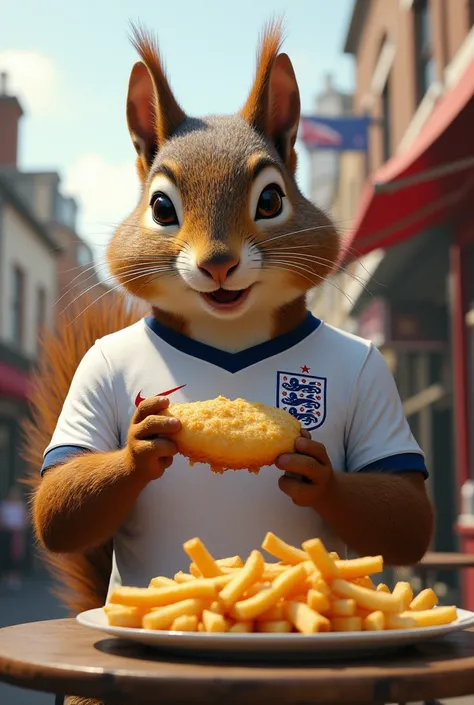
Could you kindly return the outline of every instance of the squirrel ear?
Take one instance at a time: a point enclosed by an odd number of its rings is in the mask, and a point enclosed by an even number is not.
[[[143,60],[136,63],[133,68],[130,76],[127,100],[127,120],[129,129],[133,142],[138,154],[140,176],[145,176],[158,150],[187,117],[177,102],[174,96],[163,70],[157,45],[153,38],[143,29],[133,27],[132,42]]]
[[[294,152],[294,145],[296,140],[300,116],[300,99],[298,86],[290,59],[285,53],[276,57],[270,77],[268,127],[268,135],[272,140],[286,165],[294,171],[296,164],[296,156]]]
[[[272,141],[285,164],[293,173],[296,167],[296,156],[294,149],[300,116],[300,101],[298,85],[290,59],[286,54],[278,54],[281,41],[281,23],[276,23],[269,26],[264,33],[259,52],[257,70],[255,80],[249,96],[241,114],[255,129]]]
[[[140,159],[143,163],[143,168],[146,169],[150,166],[157,151],[157,133],[155,123],[156,107],[156,97],[150,73],[144,63],[138,62],[133,66],[129,81],[126,112],[129,131],[135,148]]]

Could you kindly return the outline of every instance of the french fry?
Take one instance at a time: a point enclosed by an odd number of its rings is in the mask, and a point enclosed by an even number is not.
[[[252,621],[243,622],[245,621],[239,621],[241,622],[236,622],[230,627],[228,631],[232,633],[252,633],[254,630],[254,626]]]
[[[328,596],[331,594],[331,589],[324,579],[320,577],[317,578],[311,581],[312,583],[312,588],[325,595]]]
[[[226,573],[216,577],[212,578],[206,578],[206,580],[211,581],[215,584],[216,588],[219,589],[225,586],[234,576],[233,572],[228,574]],[[201,580],[203,579],[202,574],[198,571],[197,566],[193,568],[194,564],[190,564],[190,573],[193,577]],[[181,582],[190,582],[187,579]]]
[[[230,624],[221,614],[217,614],[209,610],[204,609],[202,615],[202,621],[206,632],[220,633],[229,631]]]
[[[286,543],[271,532],[268,532],[262,544],[262,549],[268,553],[291,565],[296,565],[301,562],[308,560],[308,556],[305,551],[290,545]]]
[[[201,615],[206,606],[205,600],[193,598],[181,601],[155,610],[144,615],[142,625],[144,629],[155,630],[166,630],[170,628],[175,619],[183,615],[190,616],[194,615],[198,616]]]
[[[330,630],[330,623],[327,618],[311,609],[307,604],[296,602],[288,602],[284,604],[284,610],[286,617],[291,624],[301,633],[309,634],[321,632],[326,632]]]
[[[427,589],[422,590],[418,595],[414,597],[409,606],[410,610],[414,610],[414,611],[431,609],[438,604],[438,599],[434,591],[430,588],[425,588]]]
[[[412,615],[392,614],[385,614],[385,629],[388,630],[411,629],[416,628],[416,621],[410,617]]]
[[[404,608],[403,599],[393,595],[363,587],[348,582],[341,579],[337,579],[332,582],[332,589],[338,596],[353,599],[359,606],[372,611],[380,610],[386,613],[400,613]]]
[[[171,631],[192,632],[196,632],[198,627],[198,615],[181,615],[174,620],[170,628]]]
[[[265,567],[263,556],[259,551],[255,550],[251,553],[244,566],[220,592],[219,597],[220,602],[228,609],[255,583],[260,579]]]
[[[289,621],[285,620],[280,620],[276,621],[261,621],[257,622],[257,632],[266,633],[288,633],[292,631],[292,625]]]
[[[110,596],[109,603],[118,604],[150,609],[163,606],[182,601],[189,598],[207,598],[211,599],[217,597],[217,589],[212,580],[198,579],[193,581],[162,588],[147,588],[117,587]]]
[[[105,605],[104,610],[107,617],[109,626],[133,628],[141,628],[144,612],[137,607],[118,605]]]
[[[327,552],[321,540],[319,539],[313,539],[303,543],[303,548],[305,552],[311,559],[315,566],[320,572],[323,578],[331,580],[340,576],[340,571],[335,562]]]
[[[223,574],[222,570],[199,538],[194,538],[185,542],[183,545],[184,550],[200,571],[203,577],[208,578],[216,577]]]
[[[189,570],[190,574],[197,578],[202,578],[203,576],[201,572],[197,566],[193,561],[189,566]]]
[[[283,604],[278,604],[268,610],[257,616],[256,621],[281,621],[285,619]]]
[[[419,610],[411,610],[403,612],[400,616],[401,617],[414,622],[414,627],[426,627],[447,625],[457,620],[457,611],[455,606],[442,606],[435,609]]]
[[[369,575],[362,577],[353,579],[354,584],[371,590],[375,590],[376,588],[375,584],[373,582],[370,577]]]
[[[364,579],[369,575],[382,572],[383,568],[383,556],[374,556],[372,557],[364,557],[346,560],[336,560],[335,562],[338,569],[340,577],[347,580],[360,579]]]
[[[329,610],[329,615],[332,617],[349,617],[356,616],[356,603],[354,599],[348,598],[341,598],[335,600],[331,602]]]
[[[245,592],[243,599],[251,597],[257,594],[263,590],[271,587],[271,582],[257,582],[250,586]]]
[[[396,583],[396,584],[392,592],[392,595],[402,598],[403,604],[403,609],[407,609],[413,600],[413,590],[411,586],[408,582],[400,581]]]
[[[306,577],[306,571],[302,565],[297,565],[290,568],[275,579],[270,588],[263,590],[259,593],[245,600],[236,603],[233,608],[232,614],[235,618],[246,621],[254,619],[264,612],[276,605],[278,601],[292,591],[298,584],[303,582]]]
[[[293,600],[299,597],[304,596],[304,601],[306,602],[307,593],[312,587],[312,581],[307,576],[301,583],[296,585],[293,591],[292,591],[285,597],[289,600]],[[303,562],[301,565],[304,566]]]
[[[193,575],[180,571],[174,575],[174,582],[178,583],[178,584],[192,581],[196,579]],[[160,585],[154,585],[154,587],[163,587]]]
[[[164,587],[168,587],[173,586],[176,584],[175,580],[162,576],[159,576],[152,579],[149,584],[149,587],[159,588]]]
[[[287,596],[287,600],[295,602],[301,602],[307,604],[308,604],[308,600],[307,593],[305,594],[301,594],[293,596],[291,595]]]
[[[240,556],[236,554],[236,556],[229,557],[215,560],[220,567],[237,568],[243,568],[244,562]]]
[[[331,606],[328,596],[314,589],[310,589],[307,594],[307,603],[310,608],[317,612],[325,612],[329,611]]]
[[[264,571],[261,577],[262,581],[271,582],[277,577],[289,569],[289,565],[277,564],[272,564],[266,563]]]
[[[188,632],[231,633],[289,633],[295,631],[306,634],[329,631],[378,631],[398,629],[418,629],[449,624],[457,619],[456,607],[439,607],[437,594],[430,587],[415,596],[409,582],[398,581],[392,591],[383,583],[375,585],[371,576],[383,570],[382,556],[368,556],[342,561],[336,552],[328,552],[319,538],[303,542],[302,549],[290,545],[269,531],[261,547],[280,561],[274,563],[266,562],[260,550],[253,550],[245,561],[238,555],[215,559],[198,537],[187,541],[183,547],[191,561],[188,572],[180,570],[172,578],[161,576],[152,577],[147,588],[121,586],[115,589],[104,607],[104,613],[109,624],[117,627]]]
[[[362,617],[356,616],[352,616],[350,617],[331,617],[331,626],[333,631],[338,632],[345,632],[362,631]]]
[[[368,631],[383,631],[385,628],[385,616],[383,612],[379,610],[379,611],[372,612],[366,616],[363,620],[363,630]]]

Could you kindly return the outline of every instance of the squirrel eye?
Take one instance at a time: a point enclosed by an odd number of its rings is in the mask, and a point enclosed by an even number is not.
[[[279,185],[275,184],[270,184],[261,193],[257,206],[255,220],[262,219],[268,219],[277,217],[282,212],[284,195]]]
[[[150,205],[151,205],[153,218],[156,223],[163,226],[169,226],[178,224],[178,220],[175,208],[170,198],[162,192],[156,192],[152,197]]]

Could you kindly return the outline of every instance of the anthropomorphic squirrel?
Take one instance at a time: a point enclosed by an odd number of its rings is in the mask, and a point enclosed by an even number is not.
[[[310,537],[320,536],[331,550],[383,555],[387,564],[410,564],[421,558],[430,543],[433,521],[424,481],[427,475],[422,453],[408,427],[393,378],[380,352],[369,342],[337,330],[312,315],[306,307],[306,292],[328,276],[339,257],[339,237],[331,220],[302,195],[295,180],[295,145],[300,115],[299,90],[289,57],[280,52],[280,26],[272,23],[262,37],[255,80],[243,109],[234,117],[189,118],[180,107],[163,72],[157,47],[149,33],[137,28],[132,36],[141,59],[132,69],[127,96],[127,122],[135,149],[142,188],[138,205],[113,236],[107,252],[111,271],[127,291],[150,306],[149,316],[134,318],[134,312],[120,307],[92,306],[70,327],[66,326],[45,343],[33,401],[33,422],[29,427],[29,459],[43,466],[35,486],[33,513],[37,534],[68,593],[65,599],[74,612],[104,604],[108,590],[119,583],[145,586],[154,575],[172,575],[182,567],[182,543],[197,534],[215,555],[247,554],[271,530],[296,546]],[[285,455],[256,475],[241,471],[215,475],[204,465],[189,466],[172,441],[180,423],[160,414],[170,401],[197,401],[219,396],[240,397],[282,407],[300,419],[304,430],[293,454]]]

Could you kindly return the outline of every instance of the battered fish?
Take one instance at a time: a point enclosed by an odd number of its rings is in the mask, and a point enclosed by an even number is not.
[[[229,469],[245,469],[257,474],[261,467],[273,464],[280,454],[294,452],[295,442],[300,435],[301,425],[299,421],[285,411],[256,402],[250,402],[243,399],[230,400],[219,395],[216,399],[200,402],[171,404],[164,413],[180,418],[183,427],[173,438],[177,445],[180,453],[189,459],[191,465],[198,462],[208,464],[213,472],[222,473]]]

